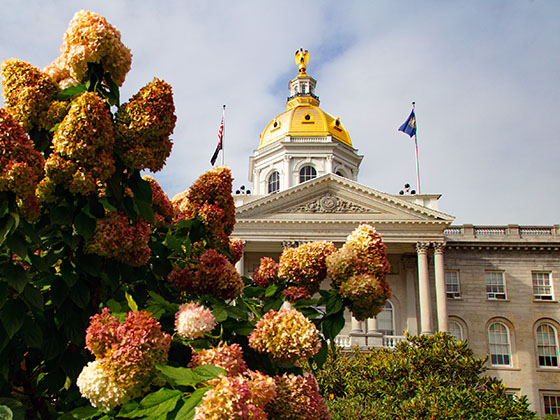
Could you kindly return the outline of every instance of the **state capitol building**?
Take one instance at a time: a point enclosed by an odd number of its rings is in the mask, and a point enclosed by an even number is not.
[[[249,161],[249,179],[254,187],[251,195],[235,195],[237,221],[233,235],[245,242],[244,255],[237,267],[241,274],[250,277],[264,255],[277,260],[283,249],[306,242],[329,240],[340,246],[357,226],[364,223],[373,225],[383,237],[392,269],[387,279],[392,289],[392,296],[378,316],[361,323],[352,319],[348,311],[346,327],[338,338],[339,346],[390,347],[404,338],[404,330],[414,334],[430,334],[436,331],[445,331],[468,343],[478,358],[488,355],[487,374],[502,379],[511,394],[527,395],[532,409],[542,416],[549,414],[560,415],[560,375],[559,352],[560,310],[560,226],[524,226],[514,225],[492,226],[452,225],[454,217],[438,209],[439,194],[389,194],[357,182],[361,158],[341,120],[322,110],[315,92],[316,80],[306,74],[307,53],[299,66],[299,74],[290,82],[286,110],[271,120],[261,135],[259,144]]]

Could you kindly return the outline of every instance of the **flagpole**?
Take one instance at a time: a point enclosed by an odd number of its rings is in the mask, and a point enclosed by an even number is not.
[[[222,118],[223,124],[222,143],[222,166],[224,166],[225,162],[225,146],[224,148],[225,132],[226,127],[225,120],[225,114],[226,106],[224,103],[223,108],[223,113]]]
[[[421,194],[420,184],[419,167],[418,149],[417,134],[418,128],[417,119],[415,111],[415,103],[413,100],[412,105],[415,121],[415,127],[416,127],[414,136],[415,140],[415,146],[416,164],[416,168],[417,186],[418,194]]]

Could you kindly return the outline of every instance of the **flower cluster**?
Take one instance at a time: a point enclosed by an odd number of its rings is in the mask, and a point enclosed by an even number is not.
[[[73,102],[67,114],[56,130],[53,137],[53,151],[45,163],[45,169],[46,177],[42,180],[38,190],[39,197],[47,202],[52,200],[52,192],[56,185],[61,185],[74,193],[79,193],[85,195],[99,191],[98,183],[108,179],[115,171],[114,159],[112,154],[114,139],[112,122],[110,113],[104,101],[95,93],[85,92]]]
[[[214,381],[214,387],[206,393],[201,403],[196,409],[193,420],[267,420],[268,416],[264,410],[265,405],[271,401],[275,394],[275,382],[270,378],[258,373],[254,373],[248,377],[243,375],[231,376],[222,376]]]
[[[390,297],[391,293],[386,277],[390,269],[390,264],[386,255],[386,249],[381,236],[371,225],[360,225],[352,234],[348,236],[347,241],[340,250],[329,256],[327,260],[328,274],[333,281],[334,287],[338,289],[340,294],[345,300],[356,319],[363,320],[376,315],[381,309],[385,301]]]
[[[107,22],[105,18],[95,13],[83,10],[76,13],[70,23],[64,35],[62,44],[60,48],[60,56],[50,65],[45,70],[52,79],[63,87],[83,82],[87,74],[88,68],[88,63],[97,63],[102,65],[104,71],[109,73],[112,79],[118,86],[122,85],[131,65],[132,57],[129,49],[122,43],[120,33],[117,29]]]
[[[82,395],[89,400],[92,406],[106,410],[109,410],[115,407],[123,404],[129,400],[131,396],[126,388],[116,382],[113,378],[110,371],[105,367],[105,363],[99,360],[95,360],[86,365],[78,377],[76,383]]]
[[[152,176],[146,175],[142,178],[149,182],[152,192],[152,206],[154,213],[154,225],[159,226],[165,225],[171,223],[174,217],[174,211],[173,206],[167,195],[156,180]]]
[[[5,107],[11,114],[22,126],[26,132],[30,132],[33,127],[37,127],[43,129],[48,130],[52,127],[49,123],[48,115],[51,104],[58,92],[58,87],[47,75],[34,66],[21,60],[13,59],[2,61],[1,70],[3,92],[5,99]]]
[[[278,274],[280,278],[285,278],[289,285],[305,288],[312,294],[319,290],[321,282],[326,278],[327,272],[327,268],[326,261],[327,257],[336,251],[333,242],[324,241],[322,242],[314,242],[303,244],[296,248],[286,248],[280,257]]]
[[[199,304],[191,302],[188,302],[181,305],[178,311],[175,315],[175,328],[180,336],[187,339],[195,339],[203,337],[205,332],[210,332],[216,324],[215,318],[211,310]]]
[[[101,314],[97,314],[91,317],[90,326],[86,331],[86,347],[96,356],[96,360],[85,367],[79,376],[77,382],[80,391],[84,397],[88,398],[93,406],[105,409],[110,409],[140,395],[143,387],[151,382],[156,364],[166,363],[171,339],[169,335],[161,331],[161,325],[148,313],[143,311],[129,312],[123,324],[119,323],[118,319],[110,314],[108,309],[104,308]]]
[[[253,283],[257,285],[265,288],[268,286],[269,282],[276,278],[278,274],[278,265],[272,258],[268,257],[262,257],[258,268],[254,270],[252,277]]]
[[[310,299],[312,296],[307,289],[300,287],[293,286],[291,287],[287,287],[289,288],[283,290],[282,293],[290,303],[294,303],[299,300],[304,299]]]
[[[211,295],[218,298],[229,300],[234,298],[240,294],[244,286],[243,280],[235,268],[225,256],[214,249],[207,249],[196,262],[190,262],[183,268],[175,265],[168,276],[168,281],[181,291],[198,295]]]
[[[130,220],[123,212],[117,211],[111,211],[103,218],[97,219],[97,223],[93,237],[86,244],[86,252],[113,259],[131,266],[140,266],[145,265],[150,257],[151,252],[149,246],[150,234],[151,232],[149,224],[141,217],[137,219],[135,223],[131,224]]]
[[[267,354],[273,359],[282,362],[293,362],[303,358],[313,357],[321,349],[321,344],[318,331],[314,324],[307,319],[302,313],[294,309],[290,309],[284,308],[279,311],[271,310],[265,314],[261,320],[256,324],[255,328],[249,337],[249,346],[258,352]]]
[[[39,204],[35,196],[35,189],[43,173],[44,160],[41,154],[33,148],[33,144],[22,128],[5,109],[0,108],[0,146],[2,150],[0,154],[0,191],[9,191],[15,194],[19,208],[24,216],[31,220],[38,216],[40,211]]]
[[[326,405],[319,392],[317,383],[314,377],[307,372],[302,376],[291,374],[286,374],[274,377],[276,385],[276,398],[265,407],[271,418],[278,420],[331,420]]]
[[[175,209],[178,218],[190,219],[200,215],[202,207],[208,213],[209,209],[208,205],[214,205],[221,209],[223,213],[221,224],[217,226],[213,224],[205,226],[216,242],[216,245],[226,248],[228,245],[228,238],[233,231],[235,223],[235,208],[233,198],[231,194],[233,180],[229,169],[223,166],[212,169],[199,177],[187,192],[181,193],[176,196],[172,199]],[[207,213],[206,219],[213,220]]]
[[[242,240],[235,238],[230,238],[229,241],[230,261],[234,264],[241,260],[243,253],[244,245]]]
[[[244,373],[247,369],[246,363],[243,359],[243,352],[241,346],[235,342],[234,344],[228,345],[221,344],[216,347],[212,347],[208,349],[203,349],[193,353],[189,366],[192,367],[197,367],[203,365],[213,365],[218,367],[225,368],[227,376],[233,376]]]
[[[163,166],[172,149],[172,142],[169,137],[173,131],[176,121],[175,110],[171,86],[162,80],[156,79],[144,87],[127,102],[120,107],[115,116],[116,122],[116,145],[117,152],[127,166],[140,170],[149,169],[154,172],[159,171]]]

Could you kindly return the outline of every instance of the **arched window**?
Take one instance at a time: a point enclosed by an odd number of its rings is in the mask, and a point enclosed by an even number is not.
[[[394,327],[394,319],[393,306],[391,302],[387,300],[381,311],[377,316],[378,326],[378,330],[385,335],[394,335],[395,328]]]
[[[558,367],[558,345],[557,334],[555,328],[549,324],[542,324],[537,327],[536,334],[538,358],[538,363],[540,367]]]
[[[491,362],[493,366],[511,366],[511,350],[509,330],[507,326],[499,322],[490,324],[488,331],[489,341],[489,346]]]
[[[455,337],[457,341],[464,341],[464,338],[463,329],[460,323],[456,321],[449,321],[448,324],[448,329],[449,334],[454,336]]]
[[[279,191],[280,187],[280,179],[278,171],[275,171],[269,176],[268,181],[268,193],[274,193]]]
[[[302,183],[313,179],[317,177],[317,173],[314,167],[310,166],[311,165],[307,165],[303,167],[302,167],[299,173],[299,182]]]

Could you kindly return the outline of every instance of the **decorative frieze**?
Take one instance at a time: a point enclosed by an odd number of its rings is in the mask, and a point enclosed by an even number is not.
[[[292,213],[367,213],[368,209],[354,203],[342,199],[331,194],[327,194],[311,202],[288,209],[287,212]]]

